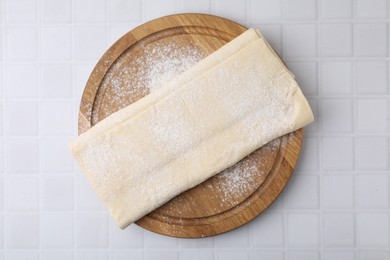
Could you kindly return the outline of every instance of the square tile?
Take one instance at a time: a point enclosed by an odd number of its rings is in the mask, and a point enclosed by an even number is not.
[[[143,0],[142,3],[142,20],[145,22],[159,17],[176,13],[176,2],[174,1],[168,1],[162,2],[158,0]]]
[[[7,211],[34,211],[38,210],[38,200],[39,200],[38,196],[39,192],[38,185],[38,179],[35,177],[26,177],[28,176],[21,177],[13,177],[7,178],[6,182],[5,191],[5,202]]]
[[[108,220],[107,215],[103,214],[91,213],[78,214],[76,221],[76,244],[77,248],[107,248],[109,243]]]
[[[322,24],[320,29],[321,31],[320,37],[321,36],[320,44],[321,48],[321,55],[327,57],[334,57],[351,56],[353,51],[352,50],[352,24]]]
[[[70,23],[72,19],[72,1],[70,0],[52,1],[54,0],[41,0],[40,3],[40,13],[41,21],[45,23]]]
[[[322,180],[323,198],[323,204],[324,208],[329,209],[352,209],[354,206],[354,179],[352,175],[325,175]]]
[[[0,216],[0,230],[1,234],[4,234],[5,230],[4,221],[4,216]],[[0,247],[3,248],[4,248],[4,235],[0,237]],[[2,253],[0,253],[0,259],[3,259]]]
[[[74,256],[74,260],[109,260],[109,256],[108,252],[93,250],[85,250],[81,251],[76,251]]]
[[[317,247],[320,245],[319,232],[320,226],[319,219],[319,215],[315,213],[289,213],[287,216],[287,242],[290,247],[304,247],[306,248]],[[301,231],[305,230],[305,232]]]
[[[76,92],[74,96],[75,96],[76,100],[81,100],[82,94],[86,85],[89,76],[93,69],[95,64],[90,63],[88,64],[75,64],[74,66],[75,74],[74,72],[75,82],[75,90]]]
[[[237,21],[242,21],[246,19],[247,12],[246,7],[246,1],[236,0],[214,0],[215,7],[215,14],[221,16]]]
[[[77,1],[75,2],[74,11],[75,21],[78,22],[87,23],[98,22],[102,22],[106,21],[106,12],[107,8],[106,5],[107,1],[101,0],[84,0],[82,1]]]
[[[387,175],[381,175],[367,174],[365,175],[359,175],[357,179],[358,181],[358,204],[359,208],[387,208],[389,205],[389,180]]]
[[[234,260],[238,259],[243,260],[249,260],[249,255],[247,251],[229,251],[225,250],[227,251],[219,251],[217,254],[217,260]]]
[[[198,259],[207,260],[214,260],[214,252],[212,251],[206,251],[202,250],[194,251],[188,251],[182,250],[180,256],[181,254],[181,259],[192,260],[200,260]]]
[[[74,121],[75,121],[74,117],[73,104],[72,102],[62,101],[64,102],[42,102],[41,108],[41,125],[42,133],[47,136],[54,135],[72,135],[75,130],[74,125]]]
[[[358,169],[365,170],[384,170],[388,169],[389,160],[388,147],[389,147],[388,143],[388,139],[385,137],[359,137],[357,140],[357,165]]]
[[[5,201],[4,194],[5,196],[5,188],[4,181],[3,177],[1,178],[0,179],[0,210],[3,210],[4,209],[4,205],[3,205]]]
[[[316,19],[317,15],[317,1],[315,0],[290,0],[285,2],[285,6],[284,13],[286,18],[290,20],[311,20]]]
[[[388,121],[389,115],[388,109],[389,107],[387,99],[357,99],[357,129],[359,133],[380,133],[384,134],[388,133],[389,125]]]
[[[348,137],[324,137],[322,145],[323,159],[323,168],[326,170],[332,170],[330,171],[339,170],[352,170],[354,167],[354,148],[353,139]]]
[[[355,25],[355,51],[358,56],[387,56],[388,50],[388,28],[387,24],[371,24],[366,23],[360,24]]]
[[[251,259],[273,260],[283,260],[285,259],[284,254],[283,252],[275,251],[269,251],[267,252],[262,250],[260,251],[253,251],[252,249],[251,253],[252,257]]]
[[[259,217],[254,219],[251,223],[251,228],[253,236],[252,241],[254,247],[260,247],[264,248],[275,247],[284,247],[284,222],[283,215],[281,214],[266,212]]]
[[[8,102],[6,106],[7,110],[7,120],[8,124],[6,129],[8,134],[12,136],[31,136],[38,135],[38,117],[39,119],[38,103],[34,101],[33,102],[29,101],[11,101],[13,102]]]
[[[317,53],[316,28],[316,24],[289,24],[284,26],[285,35],[284,36],[284,53],[285,57],[289,58],[302,58],[315,57]]]
[[[42,167],[41,171],[44,173],[69,173],[73,171],[73,160],[71,156],[67,147],[72,137],[46,137],[41,140]]]
[[[388,93],[388,66],[387,62],[383,61],[356,61],[356,79],[357,93],[362,94],[384,94]]]
[[[41,200],[41,206],[43,210],[51,211],[55,211],[59,210],[64,211],[69,210],[73,210],[74,189],[73,178],[72,176],[56,176],[54,177],[48,177],[42,178],[41,189],[42,196]]]
[[[61,60],[59,61],[71,60],[72,56],[72,28],[69,26],[61,26],[57,27],[41,27],[41,39],[40,46],[41,58],[44,60]]]
[[[77,27],[75,33],[75,55],[77,60],[90,60],[97,61],[103,54],[106,48],[106,37],[107,35],[105,26],[93,26],[95,27],[89,26],[91,27]]]
[[[317,80],[318,76],[317,67],[317,63],[315,62],[288,62],[287,65],[289,69],[295,75],[295,79],[300,87],[305,96],[310,96],[317,95],[318,93]]]
[[[248,226],[243,226],[239,228],[238,228],[227,233],[222,234],[217,236],[215,239],[215,247],[218,248],[245,248],[249,246],[249,231]]]
[[[32,252],[31,250],[29,251],[7,251],[5,255],[6,255],[6,258],[4,259],[11,260],[37,260],[39,259],[39,255],[38,252]]]
[[[352,17],[352,6],[353,8],[352,0],[320,0],[321,6],[321,17],[325,19],[347,19]]]
[[[357,16],[358,18],[367,19],[386,19],[388,16],[387,9],[388,11],[388,1],[384,0],[357,0],[356,5],[357,12]]]
[[[274,19],[276,20],[281,18],[282,16],[282,1],[280,0],[249,0],[249,4],[250,8],[248,11],[249,16],[252,22],[255,21],[267,20]]]
[[[359,256],[358,260],[386,260],[390,259],[390,254],[388,251],[372,250],[361,250],[363,251],[359,251]]]
[[[348,61],[326,61],[321,63],[321,90],[324,95],[336,96],[342,94],[350,94],[352,90],[352,63]]]
[[[179,239],[172,237],[166,238],[168,237],[158,234],[148,231],[145,230],[144,235],[145,247],[150,248],[178,248],[179,243]]]
[[[7,173],[38,173],[39,149],[39,145],[38,140],[34,139],[26,138],[19,139],[11,139],[7,141],[6,146],[6,169]]]
[[[116,250],[115,252],[114,250],[111,256],[111,260],[130,260],[128,259],[135,260],[144,260],[144,253],[141,251],[137,251],[131,250],[133,251],[121,250]]]
[[[38,249],[39,245],[39,215],[24,214],[26,215],[16,215],[8,215],[5,220],[5,224],[7,228],[7,232],[5,234],[6,247],[9,249]]]
[[[87,210],[91,211],[100,210],[106,210],[106,209],[103,205],[103,204],[98,198],[96,194],[93,190],[85,175],[83,173],[79,172],[75,175],[79,176],[76,179],[76,193],[75,197],[76,209],[79,210]]]
[[[252,26],[259,29],[267,41],[272,47],[279,56],[282,56],[283,47],[282,38],[282,28],[280,25],[270,24],[259,24],[261,25],[256,25]]]
[[[33,98],[37,97],[38,83],[38,70],[37,66],[28,64],[8,64],[5,69],[6,87],[6,96],[10,98]]]
[[[110,238],[110,242],[113,248],[123,249],[130,248],[143,248],[144,244],[144,232],[142,228],[136,225],[131,225],[124,230],[122,230],[118,227],[116,225],[113,221],[111,221],[110,230],[111,237]]]
[[[168,259],[173,260],[180,260],[179,253],[175,251],[166,251],[159,250],[161,251],[154,251],[150,250],[146,252],[144,256],[144,260],[164,260]]]
[[[37,1],[35,0],[5,0],[5,17],[6,22],[11,23],[32,23],[36,22],[37,16]]]
[[[319,252],[315,251],[292,251],[292,250],[287,252],[287,259],[290,260],[320,260],[320,256]]]
[[[317,209],[319,206],[319,181],[318,176],[302,175],[296,175],[291,179],[291,183],[287,186],[289,197],[288,195],[286,199],[287,207],[290,209],[299,209],[303,210],[310,209]]]
[[[359,247],[388,247],[390,243],[390,236],[389,229],[390,231],[389,220],[389,213],[358,213],[357,232],[357,239]]]
[[[355,255],[353,251],[339,251],[333,250],[335,251],[326,251],[322,254],[323,258],[321,259],[326,260],[356,260]]]
[[[179,0],[179,11],[183,13],[210,13],[211,9],[211,0],[205,0],[201,1],[195,0]]]
[[[8,60],[17,61],[29,61],[37,59],[37,32],[36,28],[32,27],[22,26],[24,27],[8,27],[5,32],[7,36],[6,41],[6,56]]]
[[[330,247],[351,247],[354,245],[355,235],[354,231],[355,223],[354,213],[326,213],[323,218],[324,224],[323,223],[324,235],[324,242],[325,246]]]
[[[110,22],[140,22],[141,20],[141,0],[134,0],[130,1],[122,0],[111,0],[110,5]]]
[[[73,94],[72,81],[72,69],[71,65],[67,64],[46,64],[41,66],[41,96],[45,98],[71,98]]]
[[[45,250],[40,252],[40,260],[54,260],[52,259],[59,260],[73,260],[73,251],[53,250]]]
[[[46,249],[58,249],[73,248],[74,239],[73,228],[73,222],[74,217],[73,214],[65,213],[55,213],[51,214],[43,214],[41,224],[42,226],[41,231],[41,235],[42,247]]]
[[[351,133],[353,129],[353,111],[352,100],[348,99],[324,99],[322,102],[322,115],[321,119],[324,133]]]

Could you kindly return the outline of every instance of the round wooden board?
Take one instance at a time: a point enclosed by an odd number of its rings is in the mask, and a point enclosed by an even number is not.
[[[173,74],[177,74],[191,64],[213,52],[245,31],[245,27],[224,18],[202,14],[179,14],[160,18],[146,23],[132,30],[117,41],[101,58],[91,74],[84,91],[81,101],[78,126],[80,135],[102,119],[148,94],[154,79],[168,79],[165,74],[172,73],[172,68],[168,72],[169,62],[179,62],[179,66],[175,66]],[[303,133],[302,129],[276,139],[254,152],[235,165],[195,187],[183,193],[136,222],[139,225],[153,232],[176,237],[206,237],[226,232],[247,223],[266,209],[278,196],[290,178],[299,155]]]

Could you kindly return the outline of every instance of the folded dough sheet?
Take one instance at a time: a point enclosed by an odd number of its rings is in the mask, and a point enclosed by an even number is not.
[[[303,127],[313,121],[312,111],[292,75],[259,32],[250,28],[245,32],[182,74],[147,96],[106,118],[72,141],[69,146],[71,152],[85,174],[96,193],[106,206],[117,225],[122,229],[139,219],[184,191],[189,189],[227,168],[270,141],[285,134]]]

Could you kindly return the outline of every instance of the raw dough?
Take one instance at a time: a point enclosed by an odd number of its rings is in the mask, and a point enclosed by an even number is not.
[[[124,228],[182,192],[200,183],[237,162],[250,153],[275,138],[298,129],[313,121],[313,115],[307,102],[293,77],[259,32],[250,29],[209,56],[193,67],[159,89],[133,104],[111,115],[75,139],[70,145],[70,150],[89,180],[97,194],[107,207],[118,226]]]

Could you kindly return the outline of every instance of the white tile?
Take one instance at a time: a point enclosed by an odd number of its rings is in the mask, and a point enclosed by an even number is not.
[[[20,61],[35,60],[37,57],[37,32],[36,28],[30,27],[24,26],[26,27],[10,27],[6,29],[6,55],[7,59],[15,61]]]
[[[69,251],[49,250],[45,250],[40,252],[40,260],[54,260],[52,259],[59,260],[73,260],[73,251]]]
[[[339,251],[333,250],[335,251],[324,251],[322,257],[323,260],[355,260],[355,255],[353,251]]]
[[[267,41],[279,56],[282,56],[283,47],[282,36],[282,28],[280,25],[270,24],[261,24],[259,25],[255,25],[252,27],[256,28],[261,31],[261,32],[266,39]]]
[[[173,1],[168,1],[162,2],[158,0],[143,0],[142,3],[142,15],[143,13],[142,19],[144,22],[163,16],[174,14],[176,11],[176,3]]]
[[[285,2],[285,8],[284,13],[286,18],[290,20],[311,20],[316,19],[317,15],[317,1],[315,0],[290,0]]]
[[[41,0],[40,3],[40,12],[41,20],[45,23],[67,23],[71,22],[72,16],[72,1],[70,0],[62,0],[58,1],[48,0]]]
[[[92,211],[97,210],[106,210],[102,203],[98,198],[96,194],[93,190],[85,175],[81,172],[77,172],[76,185],[76,199],[75,197],[76,208],[79,210],[88,210]]]
[[[387,62],[383,61],[357,61],[356,64],[356,80],[357,92],[360,94],[384,94],[388,93],[388,66]]]
[[[315,251],[288,251],[287,254],[287,259],[290,260],[319,260],[320,258],[319,252]]]
[[[319,102],[317,98],[307,97],[307,100],[313,113],[314,117],[314,122],[313,122],[304,128],[305,130],[305,134],[317,134],[319,131],[320,120],[317,119],[320,118]],[[318,156],[318,151],[314,154]],[[301,151],[302,155],[304,152],[302,149]]]
[[[76,246],[79,248],[107,248],[109,243],[108,219],[106,214],[90,213],[86,213],[82,214],[78,214],[76,221]]]
[[[327,61],[321,63],[321,90],[324,95],[334,95],[336,96],[342,94],[350,94],[352,90],[352,66],[351,62],[347,61]]]
[[[110,5],[110,22],[137,22],[141,21],[141,1],[139,0],[125,1],[127,0],[111,0]]]
[[[103,55],[106,48],[106,31],[105,27],[101,26],[90,26],[88,27],[77,27],[75,33],[75,53],[76,59],[81,60],[91,60],[96,61]]]
[[[327,175],[323,177],[322,183],[324,202],[323,206],[327,209],[350,209],[354,207],[354,181],[353,176],[349,175]]]
[[[68,98],[72,97],[73,93],[72,86],[72,70],[71,65],[67,64],[49,64],[45,65],[42,65],[41,70],[41,96],[45,98]]]
[[[142,251],[135,251],[115,250],[117,251],[113,251],[112,255],[111,260],[130,260],[128,259],[135,260],[144,260],[144,255]]]
[[[271,251],[267,252],[262,250],[260,251],[253,251],[252,249],[251,256],[252,254],[252,259],[271,260],[285,260],[283,252],[275,251]]]
[[[213,260],[214,258],[214,252],[212,251],[205,251],[201,250],[193,251],[186,251],[182,250],[180,256],[181,254],[181,259],[192,260],[200,260],[198,259],[207,260]]]
[[[352,56],[352,24],[322,24],[321,27],[321,35],[320,33],[321,38],[320,42],[321,56],[332,57]]]
[[[325,170],[349,170],[353,169],[354,163],[354,158],[353,153],[354,150],[353,139],[348,137],[324,137],[322,145],[323,159],[323,166]]]
[[[161,251],[157,251],[147,250],[144,256],[144,260],[164,260],[168,259],[173,260],[180,260],[179,253],[175,251],[165,251],[159,250]]]
[[[227,251],[222,251],[218,252],[216,260],[236,260],[238,259],[243,260],[249,260],[249,256],[247,251],[229,251],[225,250]]]
[[[38,171],[39,147],[37,139],[30,139],[24,138],[22,139],[12,139],[7,141],[6,146],[6,169],[7,173],[37,173]]]
[[[75,21],[78,22],[88,23],[97,22],[104,22],[106,19],[106,10],[107,8],[106,3],[109,1],[99,0],[84,0],[82,1],[77,1],[75,2],[74,11]]]
[[[76,91],[75,95],[74,95],[77,100],[81,100],[82,94],[86,85],[89,76],[93,69],[95,64],[76,64],[75,66],[74,64],[75,71],[74,75],[75,79],[75,91]]]
[[[321,4],[321,17],[325,19],[338,19],[351,18],[352,16],[352,0],[320,0]]]
[[[238,228],[226,233],[219,235],[215,238],[215,247],[218,248],[245,248],[249,246],[249,231],[248,226],[242,226]]]
[[[388,139],[385,137],[359,137],[357,140],[357,165],[358,169],[367,170],[383,170],[388,169],[389,165],[388,143]]]
[[[74,123],[75,119],[74,120],[73,102],[64,101],[62,102],[42,102],[41,108],[41,125],[42,133],[47,136],[48,135],[72,135],[75,129]]]
[[[148,231],[144,230],[144,235],[145,247],[150,248],[177,248],[179,244],[179,239],[171,237],[168,237]]]
[[[193,239],[189,238],[189,239],[180,240],[180,247],[183,248],[191,248],[195,249],[200,248],[213,248],[214,246],[214,242],[215,238],[213,237],[204,237],[206,238],[198,239],[197,238]]]
[[[299,209],[303,210],[308,209],[317,209],[319,206],[319,183],[318,176],[302,175],[294,175],[290,181],[290,183],[287,188],[289,196],[287,196],[286,201],[287,207],[291,209]]]
[[[317,138],[309,137],[304,137],[304,139],[302,143],[301,152],[298,162],[296,166],[296,169],[300,171],[314,171],[318,170],[319,156],[318,151],[319,147]]]
[[[4,197],[5,191],[5,187],[3,178],[0,178],[0,210],[3,210],[4,209],[4,205],[3,205],[5,201]]]
[[[369,24],[365,23],[363,24],[359,24],[355,25],[355,40],[356,38],[355,47],[355,51],[358,56],[386,56],[388,52],[388,31],[387,24]]]
[[[295,75],[295,79],[300,87],[305,96],[309,96],[316,95],[318,94],[317,79],[317,63],[315,62],[288,62],[287,65],[289,69]]]
[[[63,61],[72,59],[72,28],[69,26],[57,26],[55,27],[45,27],[41,28],[41,39],[40,46],[41,58],[44,60],[58,60]]]
[[[304,247],[309,248],[314,247],[318,247],[320,243],[319,236],[319,229],[320,225],[319,220],[319,215],[315,213],[289,213],[287,216],[287,241],[289,246],[294,247]]]
[[[358,257],[359,255],[358,260],[386,260],[390,259],[390,253],[387,251],[373,250],[367,251],[369,250],[363,250],[359,252]]]
[[[22,177],[16,176],[18,177],[7,178],[6,182],[5,191],[5,204],[7,211],[33,211],[38,210],[38,196],[39,192],[38,187],[38,179],[35,177],[28,177],[24,176]]]
[[[357,179],[358,181],[358,206],[361,208],[388,208],[389,204],[389,180],[387,175],[380,175],[366,174],[364,175],[359,175]]]
[[[74,260],[109,260],[109,255],[107,252],[101,251],[100,252],[95,250],[93,251],[76,251],[75,253]]]
[[[11,260],[37,260],[39,259],[39,255],[38,252],[26,251],[6,251],[6,258],[4,259]]]
[[[144,242],[143,244],[144,238],[144,232],[142,228],[136,225],[131,225],[125,229],[123,230],[122,230],[118,227],[117,227],[115,223],[111,221],[110,231],[111,233],[110,242],[113,248],[125,249],[128,248],[143,248]]]
[[[367,99],[363,100],[357,100],[357,129],[359,133],[380,133],[384,134],[388,132],[389,124],[387,120],[389,117],[388,102],[384,99]]]
[[[322,115],[321,119],[324,133],[351,133],[353,129],[353,108],[351,99],[324,99],[322,102]]]
[[[55,211],[59,210],[63,211],[68,210],[73,210],[74,187],[73,180],[73,176],[56,176],[52,177],[48,177],[42,178],[41,189],[42,193],[41,206],[43,210],[50,211]]]
[[[390,231],[389,218],[389,213],[358,213],[357,232],[357,239],[359,247],[388,247],[390,243],[390,236],[389,229]]]
[[[201,1],[195,0],[179,0],[179,10],[180,12],[189,13],[210,13],[211,4],[211,0],[205,0]]]
[[[8,102],[6,107],[7,111],[7,134],[14,136],[31,136],[38,135],[38,120],[39,116],[38,109],[38,103],[33,101],[34,102],[28,101],[11,101],[13,102]]]
[[[236,21],[242,21],[246,19],[247,12],[246,7],[246,1],[236,0],[214,0],[215,10],[215,14]]]
[[[324,242],[325,246],[330,247],[345,247],[354,246],[355,234],[354,232],[355,222],[354,213],[326,213],[323,218],[324,224],[323,222]]]
[[[32,23],[36,21],[37,15],[37,1],[35,0],[6,0],[5,3],[5,17],[7,22],[10,23]]]
[[[71,156],[67,146],[72,138],[70,137],[44,137],[41,141],[42,166],[41,171],[45,173],[69,173],[73,171],[73,159]]]
[[[4,217],[2,216],[0,216],[0,230],[1,234],[4,234],[5,232]],[[1,236],[0,237],[0,248],[4,248],[4,235],[3,235]],[[2,259],[2,256],[0,252],[0,259]]]
[[[125,25],[119,24],[111,24],[109,28],[109,40],[108,44],[111,45],[115,43],[117,41],[123,36],[130,31],[136,27],[140,25],[140,23],[126,23]]]
[[[41,229],[41,235],[42,247],[46,249],[62,249],[73,248],[74,236],[74,231],[73,226],[74,218],[73,214],[63,213],[55,213],[51,214],[45,214],[41,215],[42,220],[41,221],[42,228]]]
[[[271,213],[267,211],[256,218],[251,222],[251,228],[253,236],[252,241],[254,247],[260,247],[264,248],[275,247],[284,247],[284,223],[283,214]]]
[[[282,1],[280,0],[249,0],[249,3],[250,9],[248,10],[249,16],[252,22],[260,20],[279,19],[282,17]]]
[[[28,64],[8,64],[5,71],[6,85],[6,96],[10,98],[33,98],[37,96],[38,82],[38,70],[37,66]]]
[[[5,234],[5,239],[6,247],[10,249],[37,249],[39,245],[39,215],[24,214],[26,215],[7,215],[5,222],[6,227],[7,231]]]
[[[388,8],[388,1],[384,0],[357,0],[356,6],[357,12],[357,16],[358,18],[367,19],[383,19],[387,18],[388,14],[387,12]]]
[[[285,57],[290,58],[300,58],[315,57],[317,53],[316,48],[317,50],[316,43],[316,24],[289,24],[284,26],[285,35],[284,36],[284,53]]]

